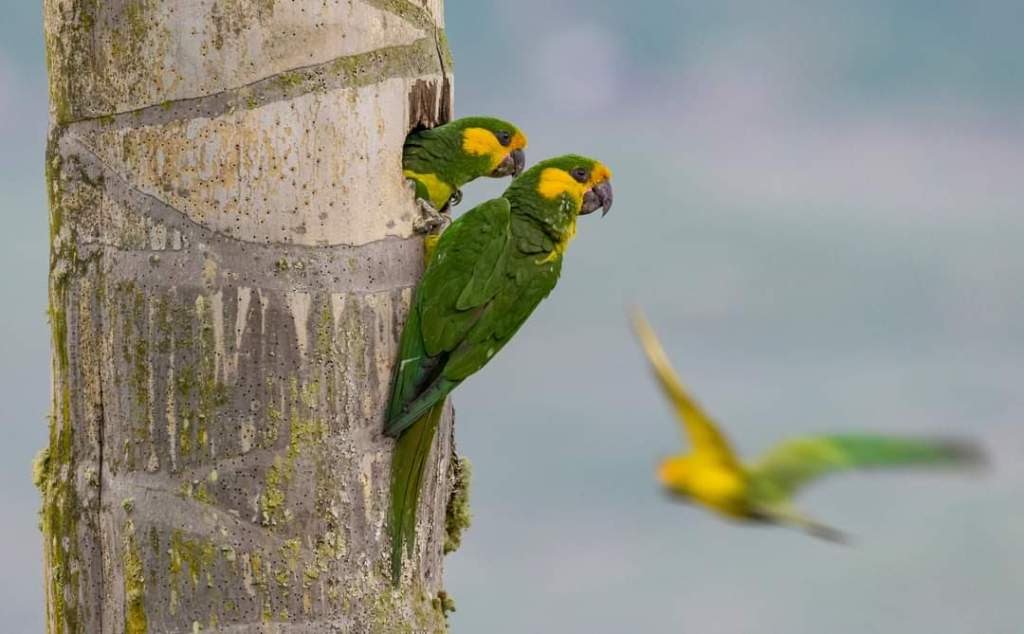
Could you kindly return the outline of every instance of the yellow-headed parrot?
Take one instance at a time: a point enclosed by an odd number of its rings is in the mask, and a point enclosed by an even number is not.
[[[403,174],[413,185],[423,218],[417,222],[416,229],[427,234],[425,241],[425,260],[428,261],[444,226],[450,219],[446,212],[462,199],[461,187],[480,177],[493,177],[518,176],[525,167],[526,136],[513,124],[493,117],[464,117],[434,128],[413,131],[406,139],[403,151]]]
[[[983,452],[975,445],[963,440],[898,437],[879,435],[833,435],[799,438],[781,443],[752,464],[742,464],[724,435],[682,386],[655,334],[640,312],[634,314],[634,328],[660,386],[672,404],[691,445],[691,451],[663,460],[657,471],[658,482],[675,498],[696,503],[732,520],[776,524],[799,528],[814,536],[834,541],[846,541],[843,533],[803,515],[792,506],[792,498],[805,486],[831,473],[857,469],[908,467],[962,467],[981,464],[984,460]]]
[[[612,207],[611,173],[604,165],[587,157],[567,155],[539,163],[514,180],[503,196],[484,203],[462,215],[443,233],[417,289],[400,339],[400,353],[394,371],[392,394],[384,432],[398,438],[392,466],[392,497],[390,521],[393,581],[399,582],[404,546],[412,553],[421,476],[447,395],[489,361],[506,344],[555,285],[560,274],[563,254],[576,232],[577,216]]]

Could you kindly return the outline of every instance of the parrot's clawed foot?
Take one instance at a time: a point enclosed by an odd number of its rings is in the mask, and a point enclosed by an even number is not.
[[[422,215],[422,216],[413,221],[413,227],[416,232],[426,234],[439,233],[451,223],[452,221],[449,215],[439,211],[435,208],[427,201],[423,199],[416,199]]]

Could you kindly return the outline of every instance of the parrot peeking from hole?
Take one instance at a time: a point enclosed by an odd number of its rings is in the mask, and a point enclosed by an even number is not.
[[[984,456],[979,447],[966,441],[875,435],[835,435],[799,438],[781,443],[751,465],[742,464],[727,439],[684,388],[651,327],[638,310],[633,317],[634,329],[660,387],[671,402],[691,444],[691,451],[663,460],[657,471],[658,482],[675,498],[696,503],[732,520],[789,526],[830,541],[846,542],[845,535],[802,514],[793,507],[792,499],[802,488],[823,477],[838,472],[861,469],[909,467],[968,467],[984,464]]]
[[[448,393],[485,365],[506,344],[558,282],[564,252],[576,233],[577,216],[610,209],[613,199],[609,170],[596,160],[576,155],[568,155],[540,162],[515,179],[502,196],[484,203],[463,214],[442,234],[415,293],[400,341],[400,352],[394,371],[391,395],[384,432],[398,439],[392,463],[390,524],[392,577],[396,586],[401,578],[403,551],[412,556],[422,473]]]
[[[520,175],[525,167],[526,136],[513,124],[493,117],[465,117],[434,128],[413,131],[406,139],[403,150],[403,174],[414,186],[416,199],[423,215],[413,227],[419,232],[427,234],[425,240],[425,261],[429,262],[430,257],[445,226],[450,220],[448,210],[462,200],[461,187],[477,178],[486,176],[496,178]]]

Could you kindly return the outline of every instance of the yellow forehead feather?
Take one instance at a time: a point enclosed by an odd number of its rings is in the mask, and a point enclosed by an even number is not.
[[[528,141],[527,136],[520,131],[516,131],[512,137],[508,150],[514,150],[523,149],[527,147]]]
[[[611,170],[601,163],[596,163],[592,169],[589,184],[593,186],[611,179],[612,175]]]

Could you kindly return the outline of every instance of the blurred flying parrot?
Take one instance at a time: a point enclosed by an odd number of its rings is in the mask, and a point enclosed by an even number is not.
[[[979,447],[963,440],[937,439],[875,435],[833,435],[798,438],[781,443],[751,465],[742,464],[726,438],[685,389],[671,366],[657,337],[641,313],[634,313],[634,328],[660,387],[671,402],[691,444],[691,451],[663,460],[657,472],[658,481],[676,498],[697,503],[735,521],[767,523],[798,528],[816,537],[838,542],[847,541],[843,533],[803,515],[792,506],[792,498],[805,486],[825,476],[838,472],[858,469],[912,467],[964,467],[981,465],[985,458]]]
[[[415,195],[424,217],[417,222],[416,229],[427,234],[425,241],[425,258],[428,262],[443,228],[450,218],[446,214],[450,207],[461,201],[461,187],[471,181],[484,176],[497,177],[518,176],[525,167],[526,136],[513,124],[492,117],[466,117],[429,129],[414,131],[406,139],[403,151],[403,174],[415,187]]]
[[[576,231],[577,217],[601,209],[607,214],[613,199],[609,170],[596,160],[568,154],[539,163],[514,180],[503,196],[484,203],[463,214],[444,232],[418,286],[400,340],[400,353],[395,367],[385,433],[398,438],[392,465],[392,494],[390,519],[393,582],[400,580],[404,546],[412,554],[421,477],[447,395],[465,379],[479,370],[506,344],[555,285],[560,273],[563,255]]]

